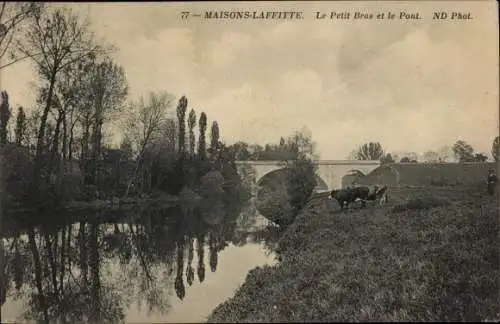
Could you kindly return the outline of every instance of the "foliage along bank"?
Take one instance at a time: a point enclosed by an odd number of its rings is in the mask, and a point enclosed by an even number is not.
[[[190,121],[189,150],[185,150],[183,127],[177,126],[177,132],[172,132],[171,137],[157,143],[145,143],[141,152],[134,157],[126,137],[120,148],[99,148],[100,154],[85,154],[86,146],[82,147],[79,157],[70,157],[58,154],[57,140],[50,136],[44,144],[39,188],[33,188],[36,162],[33,152],[23,145],[22,130],[17,133],[14,142],[5,139],[1,148],[2,165],[8,166],[3,169],[2,177],[5,188],[2,204],[5,210],[30,207],[50,210],[75,201],[88,201],[130,197],[156,197],[164,195],[178,196],[181,192],[204,196],[217,192],[214,187],[220,188],[230,194],[235,200],[248,198],[248,193],[241,185],[232,154],[219,139],[219,125],[213,121],[211,132],[211,146],[205,150],[206,115],[202,112],[200,119],[200,133],[197,152],[193,151],[196,144],[193,133],[194,123]],[[178,109],[187,110],[187,99],[182,96]],[[182,114],[178,114],[177,125],[183,125],[185,121]],[[23,117],[21,109],[18,114],[18,126]],[[178,141],[176,146],[161,145],[166,142],[174,143]],[[191,120],[195,118],[194,110],[190,111]]]
[[[95,38],[89,21],[71,9],[49,6],[6,4],[14,12],[20,12],[23,29],[9,29],[16,41],[7,44],[1,55],[8,53],[12,61],[0,68],[4,68],[21,60],[31,60],[38,80],[35,86],[36,102],[27,110],[22,107],[13,107],[7,91],[1,91],[0,116],[0,141],[2,209],[7,212],[28,209],[46,212],[70,205],[75,202],[89,202],[131,197],[177,195],[195,190],[197,195],[203,195],[203,188],[216,179],[223,188],[239,197],[245,195],[236,172],[234,157],[220,139],[220,130],[217,121],[210,122],[203,110],[198,116],[194,109],[188,109],[188,99],[183,95],[175,105],[173,96],[165,91],[150,93],[134,101],[128,100],[129,88],[125,70],[110,56],[115,50],[112,45]],[[125,135],[119,147],[111,145],[109,137],[115,136],[119,128]],[[210,145],[206,145],[207,127],[210,127]]]

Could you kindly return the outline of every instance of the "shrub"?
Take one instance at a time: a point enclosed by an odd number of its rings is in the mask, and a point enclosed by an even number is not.
[[[269,188],[264,187],[259,191],[258,195],[258,199],[255,201],[257,210],[265,217],[271,221],[281,226],[285,225],[293,221],[293,210],[290,205],[289,198],[285,190],[278,188],[274,190]]]
[[[276,178],[261,182],[262,188],[258,193],[256,203],[257,208],[261,214],[281,227],[286,227],[292,223],[297,215],[305,206],[311,196],[316,185],[316,180],[315,167],[311,160],[304,158],[299,158],[288,162],[286,167],[282,173],[278,173]]]
[[[316,186],[316,178],[315,167],[311,160],[304,158],[292,161],[288,166],[288,170],[286,186],[288,198],[293,214],[294,218],[306,204]]]

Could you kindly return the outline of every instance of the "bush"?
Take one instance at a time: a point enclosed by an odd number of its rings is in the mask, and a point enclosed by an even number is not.
[[[272,189],[264,187],[260,190],[258,194],[258,198],[255,202],[257,210],[265,217],[271,221],[281,226],[283,226],[293,221],[293,210],[290,205],[289,198],[287,194],[283,188]]]
[[[31,200],[32,193],[31,190],[33,178],[33,165],[29,158],[27,150],[21,147],[12,144],[8,144],[0,149],[0,164],[2,168],[2,171],[0,175],[0,180],[4,186],[4,190],[8,193],[10,197],[8,200],[22,205]]]
[[[290,161],[282,173],[277,173],[275,178],[264,179],[261,183],[262,188],[257,195],[256,206],[260,213],[268,219],[282,227],[286,227],[294,222],[296,216],[305,206],[311,196],[316,185],[316,179],[315,168],[311,160],[303,158]]]
[[[81,176],[79,172],[75,172],[71,173],[69,172],[65,172],[61,180],[61,185],[59,189],[59,199],[63,202],[68,202],[77,199],[81,194],[82,189]]]

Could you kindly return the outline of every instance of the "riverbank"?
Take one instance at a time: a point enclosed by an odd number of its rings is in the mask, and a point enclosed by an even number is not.
[[[208,322],[266,322],[311,321],[472,321],[500,319],[498,300],[499,257],[498,252],[498,197],[484,195],[485,188],[468,185],[448,187],[415,187],[391,191],[391,202],[383,208],[367,208],[344,214],[339,213],[337,205],[325,199],[317,200],[301,213],[280,239],[278,249],[283,261],[276,266],[259,268],[250,271],[245,282],[233,298],[218,306],[209,317]]]
[[[1,218],[2,223],[2,227],[7,229],[3,234],[4,237],[9,237],[20,231],[43,224],[62,224],[80,222],[86,222],[97,217],[98,223],[132,222],[141,221],[144,215],[150,215],[148,211],[155,211],[154,215],[159,212],[179,207],[183,209],[195,208],[203,198],[194,192],[183,191],[180,195],[176,196],[165,194],[150,196],[145,195],[120,199],[116,197],[108,200],[74,201],[68,203],[62,206],[40,212],[34,208],[14,208],[5,212],[6,217]]]

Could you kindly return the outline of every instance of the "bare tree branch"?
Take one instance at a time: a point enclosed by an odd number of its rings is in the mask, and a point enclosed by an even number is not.
[[[26,23],[32,22],[32,21],[39,17],[44,8],[44,4],[31,2],[25,3],[15,3],[13,2],[9,3],[3,2],[0,14],[0,60],[4,60],[6,55],[9,51],[13,56],[9,62],[1,65],[0,69],[4,68],[23,60],[33,55],[32,53],[23,55],[21,59],[15,58],[14,54],[18,49],[18,42],[16,42],[16,46],[12,46],[15,39],[19,36],[25,36],[21,32]],[[30,30],[28,28],[24,30]]]
[[[171,107],[171,95],[165,92],[157,93],[150,92],[147,101],[142,97],[136,102],[131,102],[131,114],[126,121],[126,128],[127,134],[131,135],[132,139],[138,149],[138,153],[135,166],[134,171],[128,182],[127,188],[124,197],[127,197],[131,185],[136,175],[147,148],[151,145],[155,143],[165,125],[168,118],[168,111]]]

